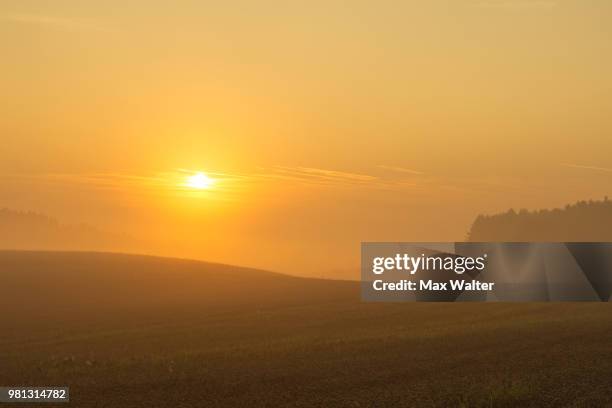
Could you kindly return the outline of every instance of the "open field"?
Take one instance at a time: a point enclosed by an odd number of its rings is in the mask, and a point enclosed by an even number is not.
[[[273,273],[184,260],[112,254],[21,252],[0,251],[0,385],[70,385],[72,406],[79,407],[335,407],[462,406],[466,407],[557,406],[586,407],[612,406],[612,306],[608,303],[477,304],[455,303],[368,304],[360,302],[358,283],[295,278]]]

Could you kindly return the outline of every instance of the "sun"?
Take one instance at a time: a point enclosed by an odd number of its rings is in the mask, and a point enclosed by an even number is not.
[[[186,186],[193,189],[202,190],[211,188],[214,183],[214,180],[205,174],[206,173],[198,172],[187,177],[185,185]]]

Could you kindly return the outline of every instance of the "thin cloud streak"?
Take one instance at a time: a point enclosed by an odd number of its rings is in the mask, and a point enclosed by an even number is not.
[[[481,8],[498,9],[548,9],[553,8],[558,6],[558,2],[551,0],[490,0],[486,1],[481,1],[473,3],[472,4],[473,7]]]
[[[118,31],[116,29],[100,25],[96,22],[92,20],[69,18],[52,16],[18,13],[13,13],[0,16],[0,19],[17,23],[34,25],[51,28],[67,30],[89,31],[104,32],[109,33]]]
[[[378,180],[378,178],[374,176],[356,173],[307,167],[297,167],[277,166],[273,168],[274,174],[278,174],[288,176],[291,178],[337,183],[359,184],[372,182]]]
[[[0,183],[7,182],[23,185],[31,184],[60,186],[102,190],[152,194],[182,194],[192,195],[196,193],[217,200],[226,200],[237,199],[242,193],[247,192],[258,185],[271,184],[282,184],[298,187],[356,189],[354,190],[417,191],[434,191],[438,190],[467,191],[496,194],[502,192],[540,191],[541,187],[534,185],[524,185],[512,179],[471,179],[447,177],[414,177],[398,179],[367,174],[310,167],[275,166],[270,168],[261,168],[253,172],[236,172],[232,173],[206,170],[180,168],[169,171],[146,175],[115,173],[56,174],[25,175],[8,175],[0,176]],[[216,181],[210,190],[194,190],[186,185],[186,178],[198,172],[203,172]],[[612,169],[567,164],[566,167],[611,172]],[[413,170],[404,168],[393,168],[400,174],[415,174]]]
[[[571,168],[591,170],[605,172],[612,172],[612,168],[605,168],[601,167],[584,165],[572,164],[563,164],[562,166]]]
[[[275,166],[270,168],[261,168],[259,172],[232,173],[194,169],[177,168],[171,171],[147,175],[116,173],[47,174],[29,175],[25,174],[0,176],[0,180],[22,184],[27,183],[38,183],[68,185],[77,185],[87,188],[115,190],[128,190],[137,192],[186,191],[192,190],[185,186],[185,181],[188,176],[198,172],[203,172],[215,180],[215,187],[210,191],[225,193],[237,192],[247,185],[272,182],[289,183],[296,185],[315,185],[327,187],[349,187],[387,189],[401,189],[418,185],[412,180],[397,180],[381,178],[373,175],[310,167],[303,167]]]
[[[416,175],[424,175],[424,173],[420,171],[415,170],[397,166],[380,165],[376,166],[381,169],[395,172],[411,174]]]
[[[52,174],[30,175],[10,175],[2,177],[4,180],[16,182],[33,182],[53,184],[75,184],[98,188],[118,189],[137,186],[140,187],[154,187],[166,184],[162,176],[153,176],[131,175],[115,173],[96,173],[74,174],[50,173]]]

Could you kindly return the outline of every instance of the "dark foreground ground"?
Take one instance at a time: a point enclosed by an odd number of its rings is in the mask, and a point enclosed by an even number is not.
[[[356,283],[300,279],[264,272],[181,260],[108,254],[0,252],[0,385],[67,385],[71,387],[71,406],[76,407],[390,407],[414,406],[433,407],[540,407],[544,406],[595,407],[612,406],[612,308],[610,303],[508,304],[361,304]]]

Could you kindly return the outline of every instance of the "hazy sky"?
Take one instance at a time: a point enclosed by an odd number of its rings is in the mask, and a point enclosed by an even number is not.
[[[68,223],[83,222],[152,239],[158,252],[315,275],[330,275],[331,270],[355,269],[361,240],[462,240],[475,214],[515,208],[551,207],[609,194],[612,178],[612,2],[606,0],[288,1],[161,1],[3,0],[0,4],[0,90],[0,207],[43,212]],[[210,190],[190,191],[183,180],[199,170],[216,180]]]

